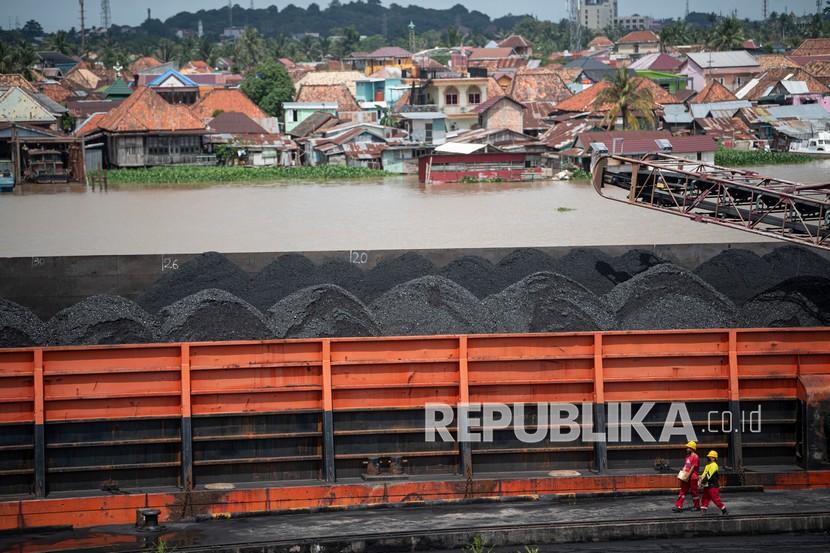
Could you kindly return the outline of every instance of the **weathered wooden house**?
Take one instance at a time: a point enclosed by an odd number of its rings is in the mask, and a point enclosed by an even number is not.
[[[203,136],[208,133],[205,124],[187,106],[170,104],[150,88],[141,87],[117,107],[108,113],[82,125],[77,134],[85,137],[87,148],[104,147],[104,167],[134,167],[199,163],[204,160],[203,145]]]

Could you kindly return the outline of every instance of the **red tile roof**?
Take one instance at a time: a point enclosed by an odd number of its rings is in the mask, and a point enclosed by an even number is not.
[[[608,37],[604,36],[598,36],[593,39],[587,45],[588,49],[594,48],[594,49],[610,47],[614,45],[613,41],[611,41]]]
[[[471,61],[489,59],[493,59],[506,58],[513,55],[513,48],[504,48],[500,47],[498,48],[472,48],[468,59]]]
[[[147,87],[139,87],[136,91],[116,108],[109,112],[97,123],[101,129],[111,132],[148,132],[201,131],[205,130],[205,125],[191,110],[188,106],[170,104],[154,91]]]
[[[204,121],[212,119],[217,112],[232,112],[241,113],[254,120],[267,118],[269,116],[263,111],[239,89],[230,89],[216,88],[211,90],[196,103],[191,108],[194,114]]]
[[[162,65],[160,61],[153,57],[149,56],[138,58],[138,59],[131,63],[129,67],[130,72],[134,74]]]
[[[77,136],[86,136],[98,130],[99,130],[99,124],[101,120],[107,113],[94,113],[85,120],[73,133]]]
[[[697,94],[694,97],[690,103],[698,104],[724,102],[737,100],[738,98],[722,84],[714,80],[709,83]]]
[[[0,88],[11,88],[16,87],[21,88],[29,92],[36,92],[35,87],[24,77],[20,74],[0,74]]]
[[[659,43],[660,39],[653,31],[634,31],[629,33],[620,39],[616,44],[626,44],[649,43]]]
[[[524,109],[523,104],[511,97],[507,95],[503,95],[501,96],[496,96],[490,97],[484,102],[476,106],[473,110],[476,113],[480,114],[485,112],[494,106],[499,102],[503,100],[508,101]]]
[[[411,58],[413,54],[403,48],[395,46],[388,46],[377,49],[366,56],[369,58]]]
[[[595,109],[594,102],[601,91],[612,85],[607,81],[603,81],[586,89],[559,103],[556,107],[557,111],[576,112],[598,112],[602,113],[609,110],[610,106],[606,105],[600,106],[599,110]],[[639,87],[648,89],[652,94],[653,99],[656,105],[661,105],[677,103],[676,99],[669,93],[652,81],[648,79],[641,78]]]
[[[498,42],[498,46],[504,48],[509,48],[513,49],[517,48],[530,48],[534,45],[522,36],[513,34],[506,38]]]
[[[539,69],[522,69],[517,72],[511,84],[510,93],[515,99],[521,102],[551,102],[558,103],[572,96],[572,94],[558,71],[545,68]]]
[[[830,90],[824,83],[804,69],[798,68],[776,68],[765,72],[758,77],[758,81],[756,85],[746,93],[743,99],[753,101],[757,101],[765,95],[769,89],[783,80],[798,81],[804,81],[809,92],[815,94],[830,94]]]
[[[237,112],[223,112],[212,119],[208,125],[209,130],[216,133],[237,135],[240,134],[268,134],[266,130],[245,114]]]
[[[64,104],[68,98],[74,94],[70,87],[64,83],[45,82],[39,83],[38,87],[40,91],[54,101],[60,104]]]
[[[338,112],[350,112],[361,111],[361,108],[346,86],[341,84],[319,85],[312,85],[306,84],[300,86],[295,102],[311,102],[316,103],[325,102],[338,103]]]
[[[549,114],[555,110],[556,102],[536,102],[529,102],[525,103],[525,109],[523,113],[523,126],[525,130],[533,129],[538,130],[550,128],[551,124],[545,121]]]
[[[792,52],[792,56],[819,56],[830,55],[830,38],[813,38],[804,40],[798,48]]]

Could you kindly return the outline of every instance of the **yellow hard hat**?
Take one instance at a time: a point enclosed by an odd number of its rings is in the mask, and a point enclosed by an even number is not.
[[[686,447],[692,449],[692,450],[696,450],[697,448],[697,443],[694,441],[689,441],[686,445]]]
[[[707,454],[708,459],[709,458],[716,459],[718,458],[718,454],[716,451],[712,450]]]

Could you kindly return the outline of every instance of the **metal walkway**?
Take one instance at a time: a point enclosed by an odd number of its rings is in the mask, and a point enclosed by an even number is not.
[[[592,164],[593,186],[600,195],[606,198],[681,216],[700,222],[715,224],[830,251],[830,183],[816,184],[801,184],[764,176],[752,171],[727,168],[665,154],[648,155],[638,158],[607,154],[596,156]],[[616,197],[605,190],[609,185],[627,190],[626,198]]]

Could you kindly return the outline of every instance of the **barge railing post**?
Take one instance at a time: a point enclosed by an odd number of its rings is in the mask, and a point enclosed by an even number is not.
[[[459,336],[459,395],[458,408],[467,407],[470,401],[469,394],[468,351],[468,336]],[[473,466],[471,444],[467,441],[459,442],[460,466],[462,476],[468,479],[472,478],[473,472]],[[458,416],[456,420],[461,420]]]
[[[46,455],[45,432],[44,380],[43,367],[43,350],[39,348],[33,351],[34,364],[33,373],[34,403],[34,491],[36,497],[41,498],[46,496]]]
[[[322,388],[323,410],[323,442],[322,447],[323,451],[324,473],[324,477],[326,482],[334,483],[336,481],[335,460],[334,430],[333,425],[333,412],[331,358],[331,343],[330,339],[322,339]]]
[[[606,406],[604,396],[604,371],[602,354],[603,350],[602,334],[598,332],[594,334],[594,395],[593,410],[594,432],[599,433],[607,433],[607,417]],[[595,441],[593,445],[594,449],[594,469],[600,473],[605,473],[608,467],[607,450],[607,445],[606,441]]]
[[[737,341],[737,330],[729,330],[729,409],[732,421],[741,421],[741,415],[740,394],[738,370]],[[736,470],[741,470],[743,466],[742,447],[742,439],[741,424],[733,424],[733,428],[728,437],[728,456],[729,464]]]
[[[192,427],[190,353],[190,348],[189,344],[181,344],[181,454],[182,488],[186,491],[191,491],[193,488],[193,465],[192,442]]]

